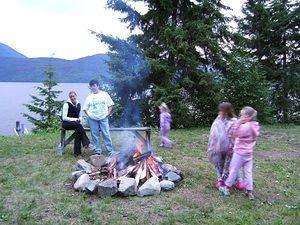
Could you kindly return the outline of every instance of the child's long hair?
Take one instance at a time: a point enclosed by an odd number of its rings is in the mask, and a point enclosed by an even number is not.
[[[257,121],[257,111],[253,108],[249,106],[245,106],[247,107],[243,107],[241,111],[242,112],[246,115],[251,118],[252,121]]]
[[[218,109],[219,111],[223,112],[225,117],[231,118],[236,117],[232,104],[228,102],[223,102],[219,104]]]
[[[159,105],[159,109],[162,109],[167,112],[170,113],[170,111],[167,105],[165,104],[167,103],[162,102],[160,106]]]

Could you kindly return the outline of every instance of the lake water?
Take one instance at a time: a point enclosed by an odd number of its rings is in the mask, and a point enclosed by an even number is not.
[[[33,125],[28,122],[26,118],[22,116],[22,113],[28,113],[27,108],[22,104],[30,104],[32,99],[29,95],[33,95],[37,96],[36,86],[42,86],[42,83],[33,83],[11,82],[0,82],[0,112],[1,118],[0,131],[0,135],[8,136],[9,135],[14,135],[14,128],[17,120],[22,124],[24,124],[27,129],[32,129]],[[86,97],[90,92],[88,88],[88,83],[60,83],[56,89],[63,91],[58,98],[58,100],[67,100],[69,91],[73,90],[77,93],[78,99],[83,105],[83,103]]]

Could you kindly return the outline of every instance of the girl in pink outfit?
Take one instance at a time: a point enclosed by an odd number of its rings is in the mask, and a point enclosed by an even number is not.
[[[233,131],[233,138],[235,138],[235,144],[233,149],[234,151],[232,159],[230,164],[229,175],[225,182],[225,186],[220,188],[220,191],[226,196],[231,195],[229,191],[234,182],[239,170],[242,168],[244,169],[244,178],[245,186],[249,199],[254,199],[253,192],[253,179],[252,175],[253,171],[253,154],[258,134],[259,136],[259,124],[260,123],[256,122],[257,111],[250,107],[244,107],[241,111],[241,117],[234,126]]]
[[[216,172],[217,176],[217,180],[215,185],[218,190],[222,186],[224,186],[224,183],[228,176],[229,172],[229,167],[233,152],[233,147],[234,143],[231,137],[233,126],[237,120],[231,103],[227,102],[224,102],[218,105],[218,116],[214,121],[211,127],[209,136],[208,149],[207,154],[208,152],[208,158],[210,162],[214,165]],[[244,187],[243,183],[238,174],[237,176],[237,181],[236,185],[239,190],[242,190]]]
[[[170,111],[168,107],[165,103],[163,103],[159,106],[160,114],[160,139],[161,143],[160,146],[163,147],[169,148],[172,147],[173,143],[168,137],[169,132],[171,127],[172,118],[171,117]]]

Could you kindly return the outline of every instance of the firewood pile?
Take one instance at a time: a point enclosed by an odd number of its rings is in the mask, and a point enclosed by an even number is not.
[[[150,151],[145,148],[142,143],[139,143],[130,149],[125,151],[121,151],[106,159],[101,155],[91,155],[88,162],[82,159],[78,160],[76,166],[78,170],[73,172],[72,175],[74,182],[73,188],[78,191],[83,191],[92,194],[97,194],[102,197],[107,196],[119,195],[120,196],[129,196],[134,195],[143,196],[160,194],[161,190],[166,191],[172,190],[183,178],[183,173],[178,169],[170,164],[164,163],[162,159],[154,154],[152,150]]]

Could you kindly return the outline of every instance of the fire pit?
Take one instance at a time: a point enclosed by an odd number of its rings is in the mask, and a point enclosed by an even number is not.
[[[94,193],[98,193],[100,197],[118,195],[125,196],[134,195],[143,196],[159,194],[162,190],[166,191],[174,189],[177,184],[183,179],[183,174],[180,170],[173,166],[164,162],[160,157],[156,156],[152,148],[146,142],[139,138],[139,141],[132,147],[126,150],[121,151],[105,159],[103,155],[92,155],[89,159],[89,163],[82,159],[77,161],[77,171],[73,172],[72,176],[74,180],[74,189],[80,191],[84,191],[91,194]]]

